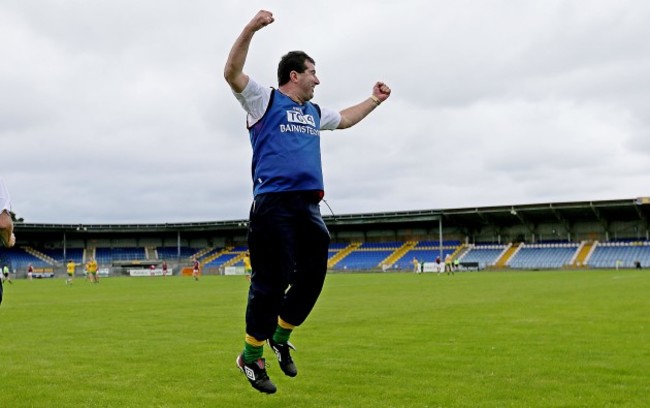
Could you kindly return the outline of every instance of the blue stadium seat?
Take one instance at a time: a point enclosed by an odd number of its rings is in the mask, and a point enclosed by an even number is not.
[[[530,269],[543,268],[547,269],[560,268],[570,263],[578,248],[578,243],[571,243],[569,244],[541,244],[523,245],[507,263],[508,266],[515,269]]]
[[[602,268],[613,268],[617,266],[624,268],[631,268],[635,267],[635,262],[639,261],[642,267],[646,267],[650,266],[650,242],[646,241],[619,242],[601,243],[596,243],[592,253],[586,261],[586,264],[591,267]]]
[[[506,247],[506,245],[500,245],[477,245],[470,248],[459,260],[461,262],[478,262],[480,270],[489,266],[494,265]]]

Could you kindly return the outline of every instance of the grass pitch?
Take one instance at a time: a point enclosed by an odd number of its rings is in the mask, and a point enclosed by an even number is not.
[[[285,377],[267,349],[268,373],[279,389],[275,395],[265,395],[253,390],[233,362],[242,347],[247,283],[243,277],[203,277],[198,283],[190,278],[108,278],[95,285],[78,278],[72,286],[66,286],[63,279],[20,281],[5,285],[5,298],[0,309],[0,407],[521,407],[650,407],[650,271],[483,272],[448,275],[394,273],[382,274],[331,274],[313,314],[291,337],[298,350],[293,354],[300,373],[295,379]]]

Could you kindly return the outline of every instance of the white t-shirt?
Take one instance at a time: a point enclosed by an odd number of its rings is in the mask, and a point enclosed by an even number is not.
[[[247,123],[249,127],[256,123],[262,117],[266,111],[269,103],[272,88],[262,86],[250,77],[248,83],[241,93],[233,93],[244,109],[248,113],[247,118]],[[321,107],[320,130],[333,130],[337,128],[341,120],[340,112]]]
[[[0,179],[0,212],[2,212],[6,210],[8,213],[11,209],[11,202],[9,193],[2,179]]]

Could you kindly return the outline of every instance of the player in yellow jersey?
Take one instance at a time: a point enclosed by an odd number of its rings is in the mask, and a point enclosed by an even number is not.
[[[413,266],[413,270],[416,274],[420,274],[422,271],[421,267],[420,262],[415,256],[412,261]]]
[[[250,255],[248,251],[247,251],[244,256],[243,260],[246,278],[250,281],[251,280],[252,270]]]
[[[67,273],[68,277],[66,281],[66,285],[71,284],[72,284],[74,277],[76,264],[73,260],[69,260],[66,266],[67,270]]]
[[[91,283],[98,283],[97,270],[98,272],[98,265],[95,259],[94,258],[90,258],[86,265],[86,270],[88,275],[88,279],[89,279]]]

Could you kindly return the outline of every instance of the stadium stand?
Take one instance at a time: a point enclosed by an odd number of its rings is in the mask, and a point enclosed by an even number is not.
[[[331,243],[329,247],[328,254],[328,259],[330,259],[336,255],[342,250],[346,248],[349,245],[346,243]]]
[[[434,262],[440,255],[439,249],[413,249],[408,252],[396,262],[392,265],[393,269],[407,269],[412,268],[413,264],[413,258],[417,258],[421,262]],[[455,248],[444,248],[443,251],[441,259],[440,259],[443,263],[447,255],[451,255],[455,250]]]
[[[424,240],[418,242],[415,248],[418,249],[425,248],[429,249],[430,248],[438,248],[439,246],[439,242],[441,241],[436,241]],[[443,240],[443,247],[456,247],[462,244],[461,243],[461,242],[457,240]]]
[[[513,205],[491,207],[404,211],[330,216],[323,216],[333,239],[328,252],[328,268],[336,270],[411,270],[413,258],[430,263],[440,256],[442,262],[449,255],[461,263],[476,264],[480,269],[493,268],[533,269],[554,268],[621,268],[650,267],[650,229],[647,222],[650,217],[650,197],[638,197],[630,199]],[[35,268],[50,268],[58,275],[65,274],[65,263],[69,258],[80,264],[93,257],[111,274],[128,276],[128,269],[160,264],[165,259],[176,270],[189,267],[194,256],[202,263],[204,273],[225,273],[224,267],[240,265],[248,226],[246,220],[126,225],[64,224],[40,224],[16,223],[17,246],[9,250],[0,247],[0,263],[7,263],[20,273],[31,263]],[[438,240],[444,235],[441,254]]]
[[[437,241],[403,242],[393,241],[388,242],[367,242],[361,243],[337,242],[330,244],[329,255],[330,262],[338,256],[341,257],[329,266],[334,270],[369,270],[374,269],[411,270],[413,258],[417,258],[420,262],[432,262],[441,255]],[[590,242],[591,249],[582,266],[593,268],[633,268],[638,266],[650,268],[650,241]],[[514,269],[555,269],[571,266],[582,244],[565,242],[561,243],[526,244],[521,243],[512,256],[507,260],[506,267]],[[84,263],[89,255],[81,248],[67,248],[65,260],[61,249],[38,249],[18,247],[0,251],[0,264],[8,264],[12,270],[25,270],[30,263],[35,268],[49,268],[64,264],[70,259],[79,264]],[[456,255],[460,263],[478,263],[480,270],[495,266],[509,246],[504,244],[472,244],[464,246],[457,241],[444,241],[441,262],[449,255]],[[246,245],[227,248],[195,248],[187,246],[180,249],[182,261],[196,256],[205,268],[222,268],[226,266],[243,266],[243,254],[247,249]],[[96,260],[103,265],[110,265],[116,262],[148,260],[145,248],[104,248],[98,247],[94,252]],[[156,247],[155,255],[151,250],[149,260],[177,259],[179,249],[175,247]]]
[[[646,267],[650,266],[650,241],[642,241],[638,242],[618,242],[602,243],[596,242],[593,249],[586,262],[587,266],[598,268],[612,268],[616,267],[629,268],[636,267],[636,262],[639,262],[641,267]]]
[[[243,266],[243,255],[247,250],[247,246],[235,246],[237,247],[223,249],[223,250],[218,252],[211,256],[204,258],[206,259],[202,262],[203,264],[204,268],[221,268],[227,266],[233,266],[240,262]]]
[[[204,267],[220,267],[237,257],[240,254],[234,253],[224,253],[217,257],[204,264]]]
[[[115,261],[124,261],[145,260],[147,259],[145,249],[144,247],[132,248],[119,247],[111,248],[104,248],[98,247],[95,252],[95,259],[100,264],[111,264]]]
[[[8,264],[11,270],[20,271],[26,270],[30,264],[35,268],[46,268],[51,267],[51,264],[28,252],[24,248],[18,247],[3,250],[0,260],[0,264]]]
[[[354,251],[338,262],[333,268],[337,270],[361,270],[378,268],[380,263],[390,255],[393,251],[391,250],[373,250],[371,251],[365,250]]]
[[[51,258],[57,262],[67,262],[68,260],[72,260],[78,264],[83,263],[84,259],[84,248],[67,248],[65,255],[65,259],[62,249],[40,249],[40,252],[46,256]]]
[[[568,265],[576,253],[579,245],[576,243],[570,243],[558,244],[555,243],[551,244],[522,244],[514,255],[510,259],[507,264],[510,267],[515,269],[558,268]]]
[[[185,246],[177,247],[160,247],[159,245],[156,249],[158,259],[177,259],[180,251],[180,258],[190,258],[202,250],[199,248],[193,248]]]
[[[379,268],[396,270],[412,268],[412,261],[414,257],[423,262],[433,262],[440,254],[439,241],[408,242],[392,241],[390,242],[364,242],[352,247],[348,244],[337,243],[330,245],[329,256],[331,260],[343,254],[344,255],[329,264],[334,270],[362,270]],[[449,254],[454,254],[460,241],[443,241],[442,261]]]
[[[467,251],[459,257],[459,261],[464,262],[477,262],[479,265],[479,269],[483,269],[494,265],[506,248],[506,245],[471,245]]]

